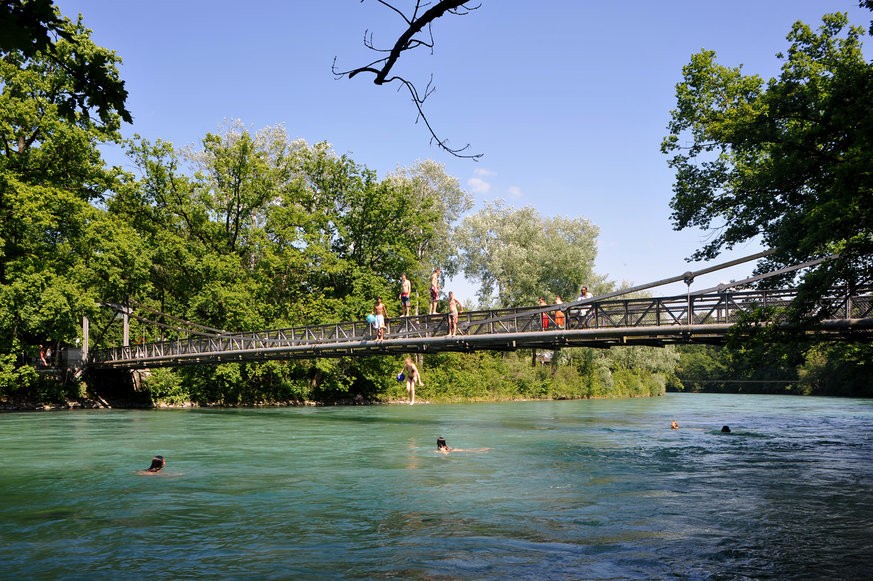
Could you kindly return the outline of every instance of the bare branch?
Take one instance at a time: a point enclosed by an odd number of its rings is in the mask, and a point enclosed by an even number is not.
[[[412,21],[406,17],[404,13],[390,3],[384,0],[376,0],[381,4],[401,16],[408,26],[412,26]],[[420,1],[417,1],[416,4],[415,11],[414,9],[412,20],[414,20],[417,15],[420,5]],[[360,0],[362,4],[365,0]]]
[[[380,85],[384,83],[387,76],[403,51],[408,50],[410,40],[426,26],[450,10],[463,6],[469,0],[440,0],[438,3],[423,13],[421,17],[411,21],[407,30],[402,33],[391,50],[388,59],[379,74],[374,81],[375,84]],[[386,3],[382,0],[378,0],[384,4]]]
[[[421,118],[431,135],[431,143],[435,142],[442,149],[455,156],[478,160],[483,154],[464,154],[470,144],[460,148],[452,148],[448,146],[448,141],[437,136],[423,110],[424,100],[436,90],[432,85],[432,76],[422,96],[411,81],[401,76],[389,76],[394,66],[403,52],[424,46],[430,48],[432,53],[435,44],[431,26],[434,21],[446,14],[461,16],[466,15],[479,8],[481,4],[471,5],[469,0],[438,0],[431,6],[430,2],[417,0],[411,17],[406,16],[403,12],[387,0],[375,0],[380,4],[398,14],[408,27],[398,38],[391,49],[381,49],[376,47],[373,41],[373,34],[368,29],[364,34],[364,46],[374,52],[387,53],[385,57],[373,61],[366,65],[348,70],[337,70],[335,57],[331,69],[337,79],[344,77],[351,79],[361,73],[373,73],[375,85],[380,85],[398,82],[407,89],[418,112],[417,122]],[[419,15],[420,10],[429,6],[425,11]],[[420,34],[426,35],[426,38],[416,37]]]
[[[436,143],[438,147],[455,156],[461,158],[471,159],[477,161],[484,154],[469,154],[463,153],[470,148],[470,143],[460,148],[455,148],[449,147],[447,139],[440,139],[435,132],[423,110],[423,104],[427,97],[435,91],[430,81],[427,86],[423,97],[420,97],[414,84],[407,80],[400,77],[392,77],[389,82],[397,80],[407,89],[418,112],[417,124],[419,119],[423,121],[428,130],[431,135],[431,143]]]

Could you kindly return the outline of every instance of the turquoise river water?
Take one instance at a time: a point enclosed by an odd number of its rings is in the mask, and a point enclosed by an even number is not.
[[[873,575],[873,400],[736,395],[670,394],[661,398],[611,401],[526,402],[494,404],[280,408],[276,409],[112,410],[0,414],[0,579],[866,579]],[[160,475],[138,475],[156,453],[169,461]],[[435,441],[441,435],[455,448],[490,450],[436,454]],[[733,433],[719,432],[726,423]]]

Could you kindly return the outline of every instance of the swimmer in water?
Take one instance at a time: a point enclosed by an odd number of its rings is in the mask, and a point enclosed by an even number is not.
[[[731,429],[726,425],[725,425],[721,428],[721,432],[724,433],[731,433]]]
[[[678,421],[674,420],[671,422],[671,429],[678,429],[679,427]]]
[[[138,471],[141,474],[152,474],[160,472],[165,466],[166,462],[162,455],[156,455],[152,460],[150,467],[145,470]]]
[[[444,454],[448,454],[451,452],[482,452],[489,451],[491,448],[465,449],[452,448],[447,445],[446,440],[442,437],[437,437],[437,452]]]

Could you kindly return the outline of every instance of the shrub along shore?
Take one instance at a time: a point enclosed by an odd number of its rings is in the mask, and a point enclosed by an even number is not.
[[[206,368],[157,369],[140,372],[136,388],[107,390],[89,386],[88,381],[65,385],[47,378],[33,386],[0,400],[0,409],[10,410],[118,407],[214,407],[387,404],[407,402],[406,384],[395,379],[404,362],[399,357],[369,357],[353,362],[340,359],[303,362],[273,362],[222,365]],[[422,373],[422,385],[416,387],[416,403],[448,403],[643,397],[663,395],[669,387],[676,387],[676,381],[670,370],[636,369],[628,367],[638,358],[627,352],[569,349],[557,352],[484,353],[459,354],[455,353],[420,356],[417,363]],[[621,348],[646,351],[650,348]]]

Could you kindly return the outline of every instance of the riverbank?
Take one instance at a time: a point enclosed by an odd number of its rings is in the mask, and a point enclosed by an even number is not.
[[[0,412],[44,411],[64,411],[80,409],[109,409],[113,407],[106,402],[98,399],[85,398],[80,400],[68,400],[62,403],[26,402],[18,402],[0,401]]]
[[[0,412],[53,411],[87,410],[96,409],[251,409],[274,408],[355,406],[409,405],[408,400],[402,399],[378,400],[369,400],[361,398],[351,398],[327,401],[289,401],[242,404],[237,403],[231,404],[214,403],[200,404],[193,402],[172,403],[158,402],[151,405],[145,405],[141,402],[109,402],[99,396],[95,398],[67,399],[63,402],[11,402],[7,400],[0,400]],[[654,398],[660,397],[665,394],[656,394],[648,396],[618,396],[611,398],[606,397],[548,398],[473,398],[460,400],[442,401],[425,399],[416,401],[414,405],[451,405],[524,402],[534,402],[587,400],[630,399],[647,397]]]

